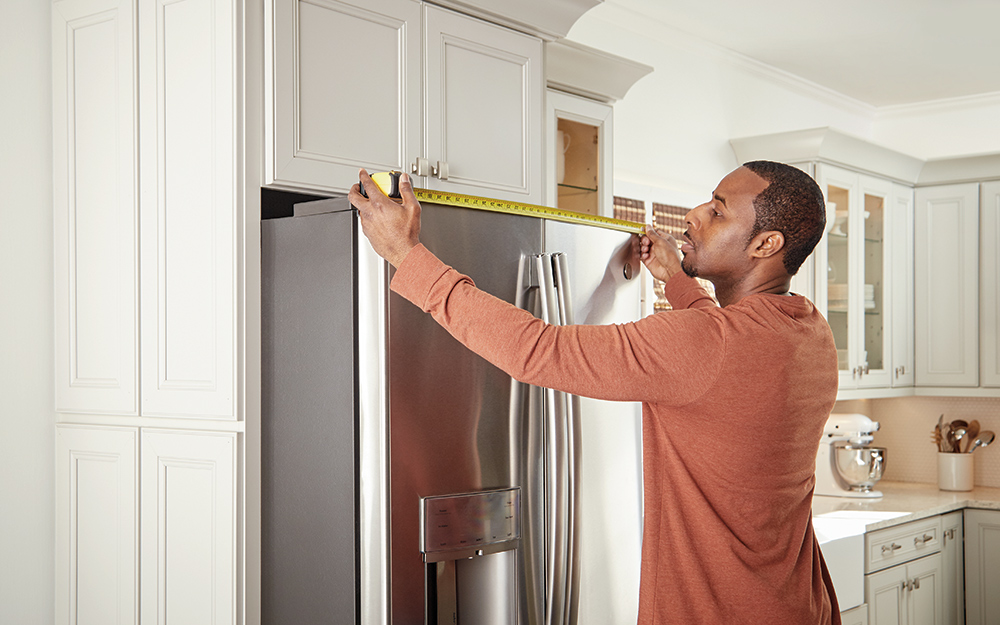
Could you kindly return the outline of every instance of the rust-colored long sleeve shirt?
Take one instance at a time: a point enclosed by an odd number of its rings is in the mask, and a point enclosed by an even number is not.
[[[604,326],[552,326],[474,287],[471,280],[445,265],[420,245],[410,252],[394,276],[391,288],[426,311],[465,345],[520,381],[600,399],[642,402],[645,512],[639,606],[639,624],[836,624],[840,622],[835,593],[810,522],[816,451],[824,423],[834,405],[838,381],[836,353],[829,325],[805,297],[757,294],[721,309],[695,281],[679,273],[666,284],[666,294],[674,309],[632,323]]]

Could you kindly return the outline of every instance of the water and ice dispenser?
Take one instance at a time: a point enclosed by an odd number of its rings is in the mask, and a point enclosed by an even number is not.
[[[517,551],[520,539],[520,488],[511,488],[456,495],[425,497],[421,500],[421,548],[425,564],[426,612],[425,622],[429,625],[515,625],[517,621]]]

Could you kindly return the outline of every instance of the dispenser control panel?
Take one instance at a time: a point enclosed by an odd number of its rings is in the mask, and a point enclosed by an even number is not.
[[[424,497],[421,502],[421,549],[426,563],[472,557],[516,548],[520,535],[520,489],[516,487],[456,495]]]

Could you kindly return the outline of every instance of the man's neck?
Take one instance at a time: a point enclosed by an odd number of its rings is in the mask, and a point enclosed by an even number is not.
[[[734,284],[729,284],[721,281],[717,282],[713,281],[716,296],[721,307],[725,307],[738,302],[747,296],[760,293],[768,294],[789,295],[790,277],[786,276],[777,276],[759,283],[749,280]]]

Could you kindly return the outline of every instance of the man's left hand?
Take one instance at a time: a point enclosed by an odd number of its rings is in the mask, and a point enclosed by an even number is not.
[[[348,196],[351,203],[358,211],[363,232],[370,242],[376,253],[397,268],[412,248],[419,244],[420,220],[420,205],[414,194],[409,176],[403,172],[400,178],[400,192],[402,199],[402,204],[396,202],[386,196],[372,180],[365,169],[359,171],[360,184],[355,184],[351,189]],[[361,184],[369,197],[365,198],[360,192]]]

